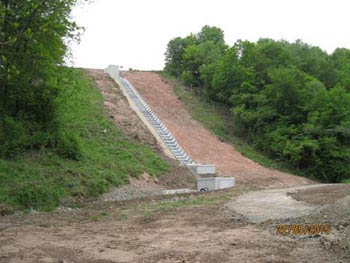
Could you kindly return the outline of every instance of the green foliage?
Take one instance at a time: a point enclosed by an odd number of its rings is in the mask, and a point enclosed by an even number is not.
[[[59,156],[63,158],[75,160],[77,161],[81,159],[82,155],[81,152],[81,148],[78,140],[75,134],[70,134],[66,132],[60,132],[59,131],[57,140],[58,142],[56,146],[56,151]]]
[[[196,41],[194,36],[191,35],[183,39],[179,37],[175,38],[168,43],[166,53],[165,52],[166,70],[179,77],[184,68],[183,62],[182,58],[186,48],[189,46],[193,45]]]
[[[66,41],[77,39],[79,27],[70,19],[70,13],[77,0],[54,0],[46,1],[40,0],[22,1],[8,0],[0,2],[0,112],[2,121],[0,134],[1,156],[12,157],[22,151],[30,149],[39,149],[43,147],[50,147],[56,143],[54,134],[57,128],[55,99],[59,92],[59,75],[57,66],[63,63],[67,48]],[[6,132],[16,124],[18,129],[14,134]]]
[[[215,27],[211,27],[207,25],[205,25],[197,35],[196,38],[198,43],[204,43],[208,41],[210,41],[214,43],[215,44],[224,44],[224,32],[220,28],[213,26]]]
[[[350,50],[343,48],[337,48],[333,53],[331,57],[331,61],[334,67],[333,72],[334,76],[333,79],[334,79],[333,83],[339,84],[347,89],[347,91],[350,91]]]
[[[5,115],[4,114],[0,120],[0,146],[1,144],[0,150],[0,154],[1,156],[8,155],[9,148],[10,150],[15,153],[19,152],[26,143],[28,139],[25,135],[25,130],[21,123],[15,121],[15,119]]]
[[[224,42],[224,35],[222,30],[216,27],[212,27],[205,25],[197,35],[192,35],[192,34],[185,38],[181,38],[179,37],[175,38],[168,43],[167,50],[165,54],[166,65],[165,69],[172,74],[183,79],[187,84],[198,87],[202,87],[210,84],[212,76],[211,71],[213,64],[222,56],[227,47]]]
[[[182,58],[183,69],[182,78],[185,83],[204,88],[204,93],[207,99],[228,105],[232,114],[232,120],[234,124],[234,132],[242,136],[259,150],[276,159],[284,162],[303,173],[326,182],[339,182],[350,177],[350,119],[350,51],[346,49],[337,49],[331,56],[317,47],[311,46],[299,40],[293,43],[268,39],[261,39],[256,43],[238,40],[229,50],[224,44],[222,30],[205,26],[197,36],[197,43],[185,48]]]
[[[190,71],[183,71],[181,77],[185,84],[188,85],[192,85],[192,82],[193,84],[195,80],[194,77]]]
[[[45,148],[39,151],[35,151],[18,154],[14,160],[0,159],[0,204],[7,204],[11,211],[15,209],[28,209],[51,210],[64,201],[67,206],[69,201],[74,202],[83,198],[89,198],[96,197],[100,194],[107,191],[111,186],[118,186],[126,182],[129,176],[138,176],[145,172],[151,175],[156,176],[168,170],[167,164],[162,161],[159,156],[146,146],[133,143],[117,129],[105,114],[102,97],[87,74],[81,70],[62,69],[60,71],[61,80],[60,93],[56,100],[59,130],[56,134],[58,143],[51,148]],[[12,122],[15,127],[16,122]]]
[[[245,82],[249,83],[254,76],[252,72],[249,68],[242,67],[238,62],[237,51],[235,48],[232,48],[226,52],[226,54],[222,58],[216,65],[216,66],[213,70],[213,76],[211,86],[207,87],[207,93],[212,99],[217,100],[224,103],[228,102],[228,98],[230,98],[233,94],[237,93],[236,89],[242,85]]]

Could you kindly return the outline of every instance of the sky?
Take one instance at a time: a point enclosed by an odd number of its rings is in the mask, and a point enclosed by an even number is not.
[[[73,66],[89,68],[104,68],[111,64],[123,66],[124,69],[155,70],[164,69],[164,55],[168,41],[176,37],[184,37],[192,33],[198,33],[204,25],[216,26],[224,30],[226,43],[231,46],[239,39],[255,42],[260,38],[271,38],[277,40],[295,41],[299,39],[311,45],[318,46],[330,54],[338,47],[350,48],[350,1],[336,0],[217,0],[109,0],[95,0],[91,3],[76,7],[73,11],[73,19],[81,26],[85,28],[80,44],[75,44],[71,46],[73,57]]]

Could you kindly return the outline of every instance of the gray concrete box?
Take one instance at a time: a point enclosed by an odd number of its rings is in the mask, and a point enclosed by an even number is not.
[[[235,178],[233,177],[211,177],[207,178],[201,178],[197,180],[197,190],[200,191],[207,191],[223,189],[229,188],[234,186],[235,184]]]
[[[109,74],[114,78],[119,78],[119,66],[115,65],[109,65],[104,71],[104,72]]]
[[[208,174],[212,174],[213,176],[216,172],[216,170],[215,165],[209,164],[187,164],[188,168],[196,174],[201,175]]]

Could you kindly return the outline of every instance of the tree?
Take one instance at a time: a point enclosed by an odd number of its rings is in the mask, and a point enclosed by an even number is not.
[[[67,51],[66,40],[77,38],[79,27],[69,19],[72,7],[76,4],[76,0],[32,0],[28,1],[20,0],[1,0],[0,5],[0,92],[1,96],[0,103],[1,124],[0,129],[0,146],[3,140],[11,140],[11,135],[4,136],[4,131],[14,124],[18,130],[23,130],[21,138],[27,137],[24,141],[14,138],[19,143],[13,143],[18,149],[29,147],[34,148],[49,144],[52,137],[48,132],[56,129],[55,116],[55,98],[59,92],[58,85],[58,66],[64,62],[64,57]],[[1,152],[15,152],[15,149],[9,149]]]
[[[165,55],[165,59],[166,63],[165,69],[169,72],[174,75],[179,76],[183,70],[183,56],[186,48],[191,45],[195,44],[195,36],[191,35],[185,38],[178,37],[173,39],[168,43],[167,48]]]
[[[212,75],[211,70],[216,62],[224,53],[227,47],[224,41],[224,35],[222,30],[216,27],[204,26],[201,31],[201,32],[196,35],[192,35],[192,34],[185,38],[178,37],[173,39],[168,43],[165,58],[166,63],[165,68],[169,73],[178,77],[180,75],[186,78],[186,83],[198,87],[202,87],[211,83]]]
[[[213,99],[215,99],[225,103],[230,103],[230,97],[234,94],[235,90],[239,89],[243,82],[248,82],[254,79],[254,75],[252,71],[245,67],[241,65],[238,57],[238,53],[237,49],[233,47],[229,50],[225,54],[216,65],[214,71],[211,85],[211,89],[208,91],[208,95]]]
[[[204,84],[211,83],[211,76],[208,70],[215,63],[219,60],[223,53],[222,46],[216,44],[212,41],[207,41],[196,45],[192,45],[186,48],[183,57],[184,69],[189,72],[191,72],[193,81],[192,85],[202,88]]]
[[[339,84],[344,87],[349,91],[350,91],[350,50],[343,48],[338,48],[332,54],[330,59],[333,64],[334,68],[335,75],[333,83],[335,84]]]
[[[315,47],[301,41],[302,40],[298,40],[294,43],[290,44],[286,42],[286,47],[289,51],[291,55],[292,63],[300,70],[320,80],[330,89],[334,84],[335,74],[333,66],[330,63],[330,59],[327,53],[319,48],[320,47]]]
[[[213,26],[215,27],[211,27],[207,25],[206,24],[196,36],[198,43],[203,43],[209,41],[215,42],[213,43],[215,44],[224,44],[224,32],[220,28]]]

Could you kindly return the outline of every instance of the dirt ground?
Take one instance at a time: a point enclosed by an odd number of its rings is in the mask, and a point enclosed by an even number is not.
[[[293,194],[291,194],[296,200],[305,202],[316,205],[325,204],[332,204],[336,203],[336,201],[345,196],[350,196],[350,185],[339,184],[337,185],[325,185],[325,186],[321,192],[319,188],[308,188],[301,190],[300,190]]]
[[[79,209],[34,215],[15,215],[0,218],[0,262],[63,262],[67,263],[74,262],[200,262],[216,263],[221,262],[349,262],[349,224],[349,211],[345,218],[344,208],[349,210],[345,203],[330,210],[326,209],[312,218],[307,216],[297,218],[295,222],[285,218],[281,220],[267,220],[261,223],[252,223],[243,216],[227,208],[227,203],[235,202],[236,198],[250,190],[242,185],[230,190],[199,194],[182,195],[173,197],[163,197],[125,202],[98,202]],[[276,224],[293,223],[330,223],[332,231],[330,235],[308,236],[276,235]],[[329,194],[328,189],[322,187],[317,190]],[[347,198],[336,194],[337,201]],[[333,215],[336,210],[338,219],[334,220]],[[336,226],[343,220],[342,227]]]
[[[181,102],[175,99],[171,89],[155,73],[134,73],[130,78],[154,109],[159,116],[179,139],[187,151],[197,160],[205,162],[217,162],[220,171],[228,175],[234,174],[238,180],[238,184],[232,189],[219,191],[171,196],[157,196],[128,201],[108,202],[98,201],[87,203],[78,208],[68,208],[62,207],[56,211],[48,213],[18,214],[0,217],[0,263],[72,263],[76,262],[87,263],[133,262],[187,263],[206,262],[210,263],[233,262],[281,262],[285,263],[304,262],[341,262],[345,263],[350,262],[350,185],[308,185],[308,180],[264,168],[250,161],[238,153],[229,145],[216,141],[215,137],[190,118]],[[106,108],[118,127],[135,139],[143,141],[157,151],[158,146],[134,113],[129,110],[125,100],[115,84],[100,71],[89,70],[104,95]],[[146,174],[143,181],[131,180],[130,185],[141,187],[177,187],[191,185],[191,176],[175,167],[172,172],[163,176],[159,181],[150,181]],[[330,234],[296,236],[291,234],[280,235],[275,232],[278,224],[329,224],[331,228]],[[285,213],[287,206],[307,206],[312,213],[297,214]],[[148,90],[152,85],[161,89],[160,102],[152,101]],[[239,202],[246,200],[247,195],[252,206],[244,211],[237,209]],[[267,210],[262,220],[254,221],[249,216],[256,216],[257,210]],[[290,189],[274,189],[262,190],[259,184],[271,188],[304,185]],[[222,166],[218,161],[217,154],[224,160]],[[190,132],[194,137],[188,138],[185,132]],[[200,153],[201,146],[208,152]],[[268,210],[275,210],[270,216]],[[271,195],[265,191],[275,191]]]
[[[157,73],[151,72],[135,72],[123,72],[123,76],[125,76],[138,91],[154,112],[173,134],[179,143],[194,161],[201,163],[206,163],[215,164],[219,175],[224,176],[234,176],[236,180],[239,184],[246,184],[269,188],[279,188],[312,183],[310,180],[266,168],[250,160],[235,150],[233,146],[220,141],[217,137],[207,130],[198,122],[192,119],[185,106],[181,100],[175,94],[172,86],[161,78]]]

